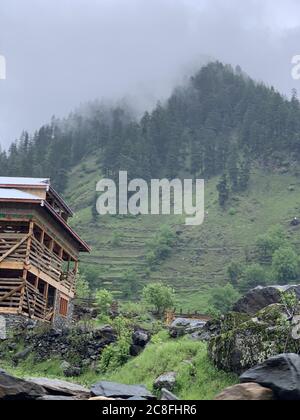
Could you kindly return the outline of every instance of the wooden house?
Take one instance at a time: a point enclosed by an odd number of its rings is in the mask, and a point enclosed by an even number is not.
[[[74,297],[76,277],[80,252],[90,252],[89,247],[68,224],[68,219],[73,215],[71,210],[68,206],[52,187],[49,179],[21,178],[12,178],[0,177],[0,318],[8,324],[24,321],[24,317],[61,326],[69,320],[72,314],[72,301]]]

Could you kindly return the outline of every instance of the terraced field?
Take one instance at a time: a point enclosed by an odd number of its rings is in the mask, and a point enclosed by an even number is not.
[[[300,177],[296,174],[288,174],[264,173],[259,170],[253,171],[250,190],[242,196],[232,197],[229,209],[224,212],[219,208],[216,190],[216,180],[210,180],[206,185],[205,201],[206,217],[203,226],[190,227],[184,226],[184,218],[177,216],[101,217],[99,216],[95,224],[92,220],[91,207],[94,199],[96,182],[100,179],[101,174],[96,157],[86,160],[73,170],[65,196],[75,210],[75,216],[72,222],[74,226],[93,248],[91,255],[81,257],[83,265],[97,268],[97,285],[111,289],[117,297],[121,294],[123,274],[129,269],[134,269],[138,274],[141,284],[154,281],[162,281],[174,287],[178,297],[178,308],[206,311],[207,303],[207,294],[210,288],[226,282],[226,266],[234,259],[244,260],[253,258],[254,250],[253,246],[257,235],[266,232],[271,225],[280,224],[286,228],[295,243],[300,242],[299,229],[290,227],[290,222],[294,216],[300,216]],[[169,258],[156,267],[156,271],[150,272],[145,258],[147,251],[147,243],[158,232],[162,225],[169,225],[177,236],[177,242]]]

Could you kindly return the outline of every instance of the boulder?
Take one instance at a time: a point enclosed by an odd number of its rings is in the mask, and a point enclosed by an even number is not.
[[[240,401],[250,401],[254,400],[261,401],[273,400],[273,393],[271,389],[265,388],[257,384],[253,383],[247,383],[243,384],[239,384],[226,389],[215,398],[216,401],[236,401],[234,400]]]
[[[134,345],[132,344],[130,348],[130,355],[133,357],[135,357],[138,356],[143,350],[145,348],[137,345]]]
[[[75,397],[71,397],[56,395],[46,395],[37,399],[39,401],[76,401],[79,399]]]
[[[63,371],[64,375],[66,378],[79,377],[82,373],[82,369],[78,367],[73,367],[71,366]]]
[[[137,330],[133,333],[132,337],[133,345],[141,347],[145,347],[147,345],[151,338],[149,333],[143,330]]]
[[[71,368],[71,364],[65,361],[63,361],[60,366],[60,368],[63,372],[64,371],[68,369]]]
[[[90,397],[90,392],[88,389],[76,384],[65,381],[51,379],[43,378],[31,378],[27,379],[32,383],[42,387],[47,390],[48,393],[52,395],[67,396],[83,396]]]
[[[170,328],[170,336],[173,338],[177,338],[185,335],[189,335],[194,333],[198,331],[202,331],[206,323],[206,322],[198,320],[191,319],[185,318],[176,318],[172,323],[169,328]]]
[[[32,352],[32,347],[29,347],[25,349],[24,350],[17,353],[13,356],[13,360],[16,364],[17,363],[26,359]]]
[[[101,396],[109,398],[116,398],[127,399],[133,397],[141,397],[150,400],[155,398],[144,386],[140,385],[127,385],[111,382],[106,381],[102,381],[97,383],[93,386],[91,390],[92,396],[96,397]]]
[[[248,314],[248,315],[252,316],[262,309],[272,304],[281,303],[281,293],[286,292],[295,292],[300,301],[300,285],[289,285],[287,286],[276,286],[258,287],[250,291],[234,305],[233,310],[235,312]]]
[[[0,371],[0,400],[35,400],[40,397],[44,396],[48,392],[39,384],[37,384],[30,381],[26,381],[21,379],[16,378],[10,375],[3,371]]]
[[[224,322],[219,335],[213,338],[209,341],[208,350],[209,357],[216,367],[222,370],[239,374],[263,362],[273,356],[286,352],[296,353],[300,352],[300,341],[293,337],[292,330],[292,326],[287,320],[283,305],[278,304],[276,305],[271,305],[261,311],[253,318],[249,318],[245,321],[245,314],[237,314],[232,318],[232,314],[227,316]],[[236,315],[242,315],[239,323]],[[227,320],[231,318],[230,317],[236,321],[231,323]]]
[[[244,373],[240,378],[242,383],[249,382],[257,383],[272,390],[276,399],[281,400],[300,400],[300,356],[297,354],[282,354],[271,358]]]
[[[169,372],[162,375],[161,375],[155,380],[154,385],[154,389],[160,390],[163,388],[168,389],[166,390],[171,391],[175,388],[176,384],[177,373],[175,372]]]

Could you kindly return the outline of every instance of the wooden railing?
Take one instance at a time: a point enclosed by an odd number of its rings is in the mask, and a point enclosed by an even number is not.
[[[55,254],[49,250],[46,246],[42,244],[36,239],[32,238],[29,257],[29,263],[35,266],[45,273],[49,274],[49,276],[57,281],[60,281],[63,260]]]
[[[22,293],[22,289],[24,288],[25,283],[23,279],[5,278],[0,278],[0,308],[9,309],[13,309],[18,310],[20,306],[20,302]]]
[[[65,287],[69,292],[74,293],[75,291],[76,275],[72,272],[61,273],[61,285]]]
[[[32,285],[26,281],[24,297],[22,308],[23,312],[28,314],[30,318],[31,317],[37,318],[43,320],[45,320],[47,312],[47,304],[46,300],[42,294]]]
[[[75,276],[73,271],[63,272],[63,260],[57,255],[49,250],[45,245],[40,243],[34,236],[29,237],[29,235],[4,233],[6,234],[0,234],[0,263],[3,261],[25,263],[33,266],[40,270],[65,287],[69,292],[74,292],[75,286]],[[29,251],[28,255],[27,253],[28,239],[31,241]]]
[[[6,259],[10,261],[16,262],[25,260],[26,254],[26,249],[27,247],[26,240],[28,237],[28,235],[16,234],[4,233],[6,234],[0,233],[0,261]]]
[[[50,316],[53,312],[53,308],[47,307],[47,303],[45,297],[32,285],[28,282],[26,282],[22,279],[12,279],[0,278],[0,312],[11,313],[9,312],[15,313],[26,314],[28,317],[38,319],[45,321],[51,321],[52,316]]]

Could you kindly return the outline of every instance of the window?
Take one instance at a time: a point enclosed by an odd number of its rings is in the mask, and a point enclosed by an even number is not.
[[[61,298],[60,299],[60,303],[59,314],[65,317],[67,316],[68,312],[68,303],[69,303],[67,299]]]

